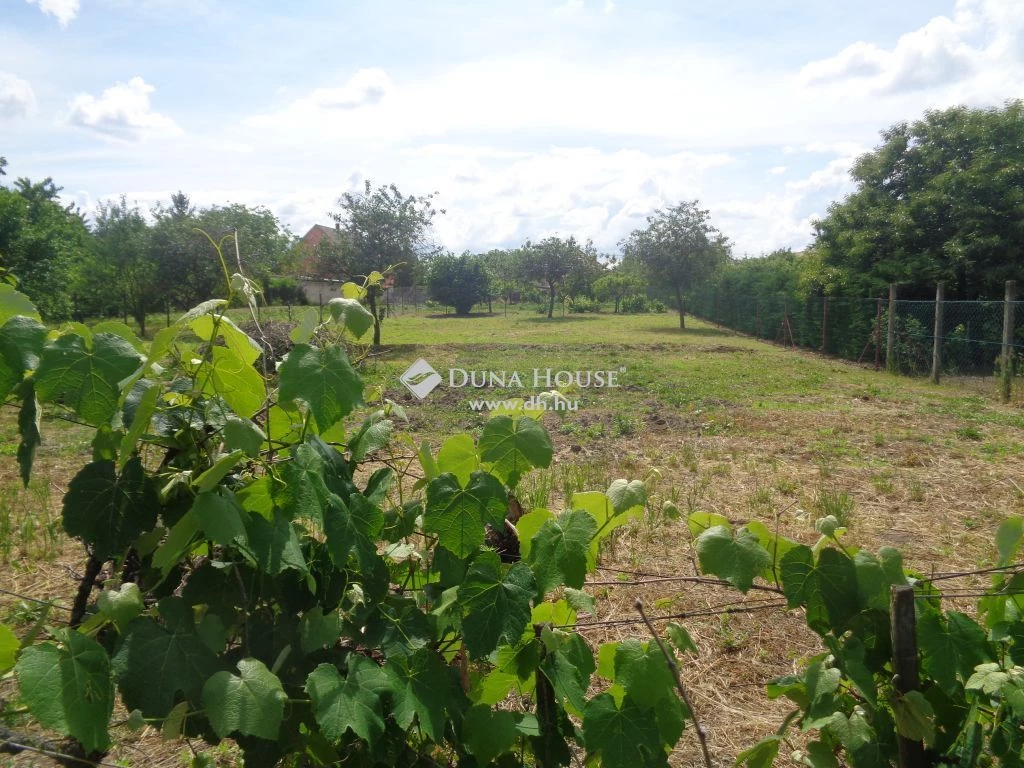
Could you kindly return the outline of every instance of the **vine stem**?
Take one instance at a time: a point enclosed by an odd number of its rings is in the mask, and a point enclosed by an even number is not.
[[[646,614],[641,600],[637,599],[634,604],[635,609],[637,610],[663,655],[673,676],[680,695],[689,712],[694,725],[706,768],[714,768],[712,760],[708,749],[705,731],[698,718],[696,711],[684,685],[679,668],[673,656],[665,646]]]

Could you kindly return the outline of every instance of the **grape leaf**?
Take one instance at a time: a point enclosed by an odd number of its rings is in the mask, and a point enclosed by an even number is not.
[[[195,630],[190,616],[185,615],[184,605],[170,609],[172,621],[162,624],[147,616],[137,618],[130,623],[121,637],[112,659],[113,667],[125,705],[131,709],[140,709],[146,717],[164,717],[173,708],[178,690],[195,707],[199,707],[202,688],[205,682],[218,668],[218,659],[202,641]],[[162,609],[174,604],[161,601]]]
[[[216,318],[216,324],[214,316],[208,314],[197,317],[190,324],[193,332],[200,338],[209,343],[215,342],[214,334],[223,339],[228,349],[232,351],[236,357],[249,366],[253,365],[262,353],[262,349],[258,343],[250,337],[225,315],[221,315]]]
[[[245,523],[248,513],[238,502],[233,493],[227,488],[221,487],[213,490],[201,493],[195,498],[191,510],[204,534],[218,544],[228,546],[237,541],[245,542],[247,537]]]
[[[268,670],[261,661],[250,658],[243,658],[237,664],[240,676],[223,670],[211,676],[202,689],[202,701],[214,732],[221,738],[236,733],[272,740],[277,739],[287,697],[279,678]]]
[[[44,346],[35,378],[36,389],[41,400],[53,401],[59,398],[87,422],[96,425],[108,422],[116,411],[120,392],[119,384],[139,368],[144,359],[126,340],[108,333],[100,333],[87,338],[77,333],[66,333]]]
[[[301,343],[293,348],[279,369],[280,379],[280,401],[286,402],[302,401],[307,405],[315,420],[319,431],[324,432],[351,412],[353,408],[362,402],[362,380],[352,367],[342,347],[332,346],[322,350]]]
[[[503,526],[508,503],[504,487],[492,474],[479,471],[472,474],[468,485],[464,489],[453,474],[444,472],[427,485],[427,499],[424,515],[424,531],[431,533],[436,533],[440,544],[460,557],[466,557],[484,543],[485,533],[484,524]]]
[[[38,366],[46,335],[46,328],[36,320],[21,316],[9,318],[0,329],[0,398],[4,397],[19,383],[23,380],[25,372],[33,370]]]
[[[529,564],[537,581],[538,591],[543,595],[558,586],[564,585],[578,589],[583,586],[587,571],[587,555],[590,544],[597,532],[597,524],[591,515],[584,511],[563,512],[556,520],[547,520],[533,537],[529,551]]]
[[[487,705],[477,705],[469,709],[464,716],[462,726],[462,738],[468,749],[477,759],[479,765],[487,765],[498,756],[512,748],[518,736],[517,727],[519,717],[516,713],[504,710],[493,710]]]
[[[308,569],[295,528],[289,519],[278,509],[274,509],[272,520],[268,521],[260,515],[249,515],[245,521],[248,541],[259,568],[266,573],[273,576],[289,569],[294,569],[307,574]]]
[[[223,430],[225,445],[230,450],[241,450],[249,457],[257,457],[263,444],[267,439],[262,429],[250,420],[233,415],[229,415]]]
[[[119,629],[123,630],[128,624],[132,620],[142,613],[144,606],[142,596],[137,584],[129,582],[120,585],[119,589],[104,589],[100,594],[97,600],[97,606],[101,614],[107,619],[116,623]]]
[[[624,479],[617,479],[610,484],[606,494],[611,501],[615,514],[623,514],[630,510],[638,507],[642,509],[646,505],[647,499],[646,487],[642,481],[638,480],[628,481]]]
[[[226,347],[214,346],[211,351],[211,360],[202,365],[197,376],[198,380],[203,382],[203,391],[221,397],[239,416],[250,417],[263,407],[265,399],[265,384],[263,378],[254,368]]]
[[[478,449],[481,461],[490,463],[493,472],[511,488],[517,484],[520,477],[534,467],[545,468],[550,465],[553,453],[551,441],[545,429],[536,421],[527,417],[515,419],[509,416],[498,416],[488,420],[483,429],[479,441]]]
[[[717,525],[706,530],[697,537],[695,544],[702,572],[711,573],[729,582],[742,592],[748,591],[755,576],[771,565],[771,556],[760,544],[756,536],[748,531],[742,530],[734,536],[728,527]]]
[[[737,755],[736,766],[744,765],[748,768],[772,768],[778,754],[781,741],[781,736],[773,735],[762,740]]]
[[[116,475],[114,462],[100,461],[86,464],[71,481],[63,501],[63,522],[65,530],[69,535],[81,538],[93,548],[93,554],[102,561],[122,553],[137,537],[155,527],[159,505],[156,489],[138,457],[133,457],[126,465],[120,476]]]
[[[349,298],[342,297],[330,299],[327,306],[332,320],[342,325],[357,338],[362,337],[374,324],[373,316],[359,301]]]
[[[372,745],[384,732],[383,711],[379,694],[387,690],[388,682],[384,672],[372,661],[355,653],[348,656],[348,672],[346,677],[342,677],[335,666],[328,664],[321,664],[308,676],[305,688],[313,703],[313,714],[324,736],[333,741],[339,741],[349,728],[358,736]]]
[[[35,306],[29,297],[18,291],[12,286],[6,283],[0,282],[0,323],[6,323],[11,317],[22,316],[39,321],[41,318]]]
[[[471,474],[479,469],[480,461],[477,455],[477,449],[471,436],[467,434],[458,434],[447,439],[439,449],[436,461],[437,474],[444,473],[450,473],[455,475],[462,486],[468,485]]]
[[[78,632],[61,630],[56,635],[61,644],[46,642],[28,646],[22,652],[15,669],[22,697],[32,714],[44,727],[51,728],[78,740],[88,752],[106,749],[110,743],[107,726],[115,702],[109,659],[103,647],[94,640]]]
[[[464,641],[471,657],[476,659],[493,652],[501,638],[511,645],[517,643],[531,618],[530,602],[536,591],[536,584],[530,568],[522,562],[516,562],[502,577],[500,559],[496,553],[487,552],[480,555],[469,568],[465,580],[459,589],[458,598],[466,613],[462,622]]]
[[[299,628],[300,638],[300,648],[304,654],[310,654],[319,649],[332,647],[338,640],[341,633],[341,620],[337,611],[333,610],[325,614],[321,605],[316,605],[305,613],[302,617]]]
[[[578,715],[583,712],[586,702],[585,698],[591,676],[596,669],[593,653],[582,636],[575,634],[568,637],[556,651],[545,656],[539,668],[550,682],[555,693],[560,699],[565,699]]]
[[[447,667],[434,651],[423,647],[409,657],[397,656],[390,658],[384,669],[389,678],[392,695],[393,716],[401,728],[408,729],[415,719],[426,736],[439,744],[444,735],[446,703],[451,697]]]
[[[674,688],[675,682],[666,659],[655,642],[644,642],[634,639],[626,639],[619,644],[615,652],[615,682],[623,686],[627,694],[639,707],[648,708],[656,706],[663,698],[675,696]]]
[[[606,692],[591,699],[585,707],[582,727],[585,746],[589,754],[600,756],[602,768],[634,768],[638,766],[665,765],[665,748],[661,741],[657,724],[651,712],[638,706],[629,695],[623,697],[621,707],[617,706],[613,696]]]
[[[0,624],[0,675],[4,675],[8,671],[14,666],[18,650],[20,646],[18,639],[10,628],[3,624]]]

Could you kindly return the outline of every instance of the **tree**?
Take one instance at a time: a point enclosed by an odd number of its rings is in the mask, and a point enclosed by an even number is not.
[[[94,273],[93,281],[98,278],[103,284],[96,290],[118,300],[126,317],[130,314],[139,325],[141,336],[146,334],[146,315],[153,307],[160,295],[156,267],[149,250],[149,227],[137,206],[129,207],[123,195],[117,203],[100,203],[96,208],[94,229],[96,257],[90,266]]]
[[[889,282],[904,283],[901,293],[908,298],[933,297],[935,281],[944,280],[949,284],[948,297],[961,300],[1001,295],[1004,280],[1021,277],[1024,266],[1024,102],[1017,100],[995,109],[954,108],[930,112],[911,124],[899,123],[882,132],[882,144],[858,159],[850,172],[858,189],[840,203],[832,204],[825,218],[816,223],[816,249],[821,253],[824,267],[837,270],[836,290],[849,295],[880,296]]]
[[[699,200],[681,202],[668,210],[658,210],[647,218],[648,226],[642,230],[635,230],[622,245],[624,261],[637,263],[644,268],[650,281],[663,285],[674,294],[679,315],[680,329],[685,328],[685,295],[701,282],[710,278],[729,258],[728,240],[710,223],[710,212],[699,207]]]
[[[489,278],[490,292],[488,297],[489,311],[491,311],[490,302],[492,297],[502,299],[506,313],[513,296],[520,291],[522,285],[521,272],[519,262],[523,254],[520,249],[492,249],[480,257],[486,267]]]
[[[556,295],[564,284],[567,278],[583,261],[584,252],[573,236],[564,241],[555,235],[535,244],[527,242],[523,249],[519,262],[520,276],[524,282],[540,284],[548,293],[548,318],[552,318]]]
[[[489,280],[486,268],[481,258],[465,253],[460,256],[448,253],[433,257],[428,268],[427,286],[430,297],[443,304],[453,307],[457,315],[468,315],[474,304],[487,300],[490,293]]]
[[[614,301],[614,313],[618,314],[622,298],[643,292],[645,285],[643,279],[638,275],[620,269],[609,273],[597,279],[593,284],[593,290],[596,298],[602,301]]]
[[[341,211],[331,215],[346,235],[350,244],[348,269],[350,277],[365,277],[376,271],[381,273],[394,266],[397,285],[411,285],[420,258],[436,250],[429,236],[434,216],[445,211],[434,208],[432,201],[436,193],[424,196],[403,196],[394,184],[373,189],[368,179],[361,194],[345,193],[338,201]]]
[[[33,300],[44,318],[51,321],[67,320],[72,316],[73,306],[72,290],[74,265],[86,253],[89,236],[83,217],[73,206],[60,204],[60,190],[50,177],[36,184],[25,178],[18,178],[11,189],[0,185],[0,274],[12,275],[17,279],[19,289]]]

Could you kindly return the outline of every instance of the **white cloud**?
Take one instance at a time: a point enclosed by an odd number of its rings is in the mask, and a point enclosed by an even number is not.
[[[0,71],[0,120],[29,116],[35,112],[36,100],[33,90],[28,82],[8,72]]]
[[[869,42],[859,41],[848,46],[832,57],[810,62],[801,69],[798,80],[805,86],[856,83],[870,93],[902,93],[964,83],[977,76],[985,78],[997,73],[1005,75],[1024,59],[1021,37],[1024,32],[1024,5],[1017,0],[957,0],[952,17],[941,15],[933,18],[920,28],[902,35],[890,50]]]
[[[343,86],[332,88],[319,88],[314,90],[307,96],[293,103],[289,109],[304,112],[311,109],[340,110],[350,110],[379,104],[393,89],[393,85],[388,75],[383,70],[376,68],[358,70]]]
[[[92,131],[106,138],[121,141],[134,142],[155,136],[172,136],[181,134],[182,130],[172,119],[153,110],[150,103],[150,94],[155,91],[154,86],[148,84],[140,77],[134,77],[126,83],[118,83],[104,90],[99,98],[89,94],[78,94],[69,104],[69,112],[66,118],[67,123]]]
[[[773,176],[782,175],[786,173],[788,169],[787,166],[774,166],[776,167],[769,168],[767,172],[768,174]]]
[[[30,4],[37,5],[43,13],[56,17],[61,27],[67,27],[70,22],[75,18],[79,10],[80,0],[25,0]]]
[[[615,9],[615,3],[611,0],[606,0],[603,7],[604,13],[612,13]]]

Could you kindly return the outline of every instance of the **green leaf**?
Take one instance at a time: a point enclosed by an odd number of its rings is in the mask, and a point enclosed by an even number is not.
[[[324,511],[331,495],[325,483],[326,464],[320,454],[311,444],[305,443],[294,448],[290,460],[281,464],[280,474],[282,482],[276,485],[274,491],[274,499],[276,503],[289,519],[310,519],[322,524],[324,519]]]
[[[196,336],[211,344],[215,341],[214,334],[224,340],[227,348],[233,352],[234,356],[249,366],[253,365],[262,353],[262,349],[259,344],[240,329],[225,315],[213,316],[208,314],[198,317],[189,324]]]
[[[170,620],[162,624],[144,615],[130,622],[119,641],[112,659],[112,664],[125,705],[131,709],[140,709],[146,717],[164,717],[170,712],[180,691],[192,706],[198,708],[203,684],[218,668],[218,659],[196,633],[191,617],[179,600],[161,601],[161,609],[167,611]]]
[[[699,649],[686,629],[680,625],[674,622],[670,622],[667,627],[667,635],[672,643],[680,653],[685,653],[688,651],[695,653],[699,653]]]
[[[516,562],[502,577],[500,559],[495,553],[487,552],[482,554],[473,562],[459,591],[459,602],[467,612],[462,621],[464,641],[471,657],[475,659],[481,658],[491,653],[501,639],[510,644],[516,644],[531,618],[530,602],[536,591],[536,584],[530,568],[522,562]]]
[[[830,719],[824,729],[830,733],[848,750],[852,753],[864,746],[877,741],[876,736],[866,719],[861,715],[856,713],[848,716],[842,712],[835,712]]]
[[[130,426],[121,440],[118,450],[119,460],[119,469],[123,471],[126,464],[134,456],[138,442],[148,430],[162,391],[162,387],[155,385],[150,385],[138,400]]]
[[[337,611],[331,611],[325,614],[321,605],[316,605],[303,615],[299,625],[300,647],[303,653],[307,655],[321,649],[333,647],[338,640],[341,633],[341,619]]]
[[[392,715],[401,728],[408,729],[415,719],[424,734],[434,742],[441,743],[444,735],[447,704],[451,697],[447,667],[439,656],[429,648],[421,648],[410,656],[397,656],[390,658],[384,670],[389,679],[392,692]]]
[[[592,516],[586,512],[577,510],[563,513],[555,520],[547,520],[531,541],[528,561],[536,579],[539,593],[543,595],[562,585],[578,589],[583,586],[587,572],[587,554],[591,541],[597,533],[597,526]]]
[[[623,686],[627,694],[639,707],[647,708],[656,707],[663,698],[676,696],[674,678],[666,660],[656,643],[628,639],[620,642],[615,652],[615,682]]]
[[[809,666],[805,675],[806,692],[808,697],[808,703],[802,722],[802,730],[824,727],[840,707],[840,703],[836,699],[835,694],[841,682],[842,674],[840,670],[832,667],[826,667],[823,662],[817,661]]]
[[[243,458],[245,454],[240,450],[235,450],[221,457],[211,466],[195,478],[192,482],[193,487],[200,493],[212,491],[234,468]]]
[[[857,576],[853,561],[845,554],[835,549],[827,548],[820,550],[816,564],[813,551],[804,545],[799,545],[788,552],[783,558],[779,568],[783,591],[790,607],[805,606],[807,611],[807,624],[821,635],[836,630],[839,635],[852,617],[858,613],[859,599]]]
[[[549,467],[553,453],[551,441],[545,429],[536,421],[527,417],[517,419],[507,416],[498,416],[488,420],[482,431],[478,447],[481,461],[490,463],[494,473],[511,488],[517,484],[520,477],[534,467],[543,468]]]
[[[540,669],[550,682],[557,698],[567,701],[577,714],[582,714],[586,704],[586,694],[591,676],[596,670],[593,652],[582,637],[575,633],[566,639],[555,652],[547,654],[541,662]]]
[[[435,477],[441,473],[450,473],[456,476],[460,485],[464,486],[469,483],[472,473],[478,470],[480,466],[480,461],[477,455],[477,449],[471,436],[463,433],[455,435],[447,439],[441,447],[437,456]]]
[[[290,568],[306,574],[308,569],[294,525],[280,510],[275,509],[272,520],[268,521],[260,515],[249,515],[245,522],[249,545],[260,569],[271,576],[275,576]]]
[[[921,665],[925,674],[933,679],[948,695],[954,695],[958,687],[957,674],[963,682],[970,679],[976,667],[995,660],[985,631],[966,615],[953,611],[943,614],[934,610],[922,610],[917,619],[917,638],[922,660]]]
[[[693,512],[687,518],[687,525],[692,537],[696,538],[702,533],[712,528],[719,526],[729,528],[730,524],[729,520],[724,516],[716,513],[698,512]]]
[[[487,705],[477,705],[467,710],[462,722],[462,738],[468,749],[477,759],[479,765],[485,766],[491,763],[496,757],[509,751],[514,745],[518,736],[517,725],[519,717],[516,713],[504,710],[493,710]]]
[[[289,336],[290,341],[294,344],[307,344],[310,340],[319,322],[318,311],[315,307],[307,307],[300,312],[298,324],[290,331]]]
[[[35,380],[38,395],[42,401],[54,401],[59,398],[90,424],[97,425],[108,422],[116,411],[120,394],[120,382],[137,370],[144,359],[128,342],[115,335],[102,333],[87,338],[75,333],[67,333],[44,346]]]
[[[280,680],[257,659],[246,658],[239,661],[237,665],[240,675],[235,675],[223,670],[213,675],[203,687],[202,699],[210,724],[219,738],[224,738],[233,733],[252,736],[273,741],[277,739],[287,697]]]
[[[97,600],[97,606],[101,614],[107,619],[113,622],[122,630],[127,627],[128,623],[141,614],[144,609],[144,603],[138,585],[129,582],[121,584],[118,590],[105,589],[101,592]]]
[[[340,324],[356,338],[362,337],[374,324],[374,316],[359,301],[349,298],[334,298],[329,301],[327,306],[332,320]]]
[[[1006,519],[999,525],[996,533],[995,540],[999,556],[998,566],[1002,566],[1012,563],[1024,539],[1024,518],[1014,516]]]
[[[781,739],[777,734],[763,739],[737,755],[735,765],[744,765],[748,768],[771,768],[778,754]]]
[[[88,752],[104,750],[110,745],[107,726],[115,702],[109,659],[103,647],[94,640],[76,631],[61,630],[57,634],[60,644],[48,642],[28,646],[22,652],[15,669],[22,698],[32,714],[41,725],[77,739]]]
[[[129,326],[120,321],[112,320],[106,320],[95,324],[89,329],[93,334],[108,333],[120,337],[130,344],[139,352],[145,354],[145,346],[142,341]]]
[[[4,624],[0,624],[0,676],[6,674],[14,665],[20,643],[18,639],[10,628]]]
[[[258,456],[263,444],[267,439],[263,430],[250,420],[233,415],[229,415],[224,427],[223,434],[226,447],[230,450],[241,450],[248,456],[254,458]]]
[[[249,418],[263,407],[265,399],[265,384],[263,378],[251,365],[240,358],[230,349],[215,345],[211,351],[211,360],[201,366],[196,378],[203,383],[203,391],[223,398],[236,414]]]
[[[854,555],[854,565],[856,577],[859,605],[864,608],[872,608],[888,612],[890,599],[890,582],[877,559],[871,553],[861,550]]]
[[[18,430],[21,438],[17,450],[17,458],[20,474],[23,484],[27,488],[29,484],[36,451],[38,447],[42,442],[40,427],[41,409],[35,394],[35,389],[32,381],[25,381],[21,387],[22,405],[19,411],[18,422]]]
[[[760,544],[756,536],[748,531],[739,531],[734,538],[732,531],[724,526],[714,526],[700,534],[695,543],[702,572],[711,573],[730,583],[742,592],[748,591],[752,584],[755,576],[771,565],[771,556]]]
[[[384,732],[383,711],[379,693],[387,689],[387,679],[384,672],[371,660],[356,654],[349,654],[347,676],[343,678],[335,666],[321,663],[307,678],[305,689],[313,703],[313,714],[325,737],[332,741],[339,741],[349,729],[372,746]]]
[[[11,317],[22,316],[39,321],[41,318],[35,306],[28,296],[18,291],[12,286],[6,283],[0,283],[0,323],[6,323]]]
[[[613,481],[606,492],[616,514],[624,514],[637,508],[642,510],[647,502],[647,490],[643,482],[639,480],[628,481],[624,479],[618,479]]]
[[[46,335],[46,327],[33,319],[18,316],[8,319],[0,329],[0,400],[4,397],[22,381],[26,372],[34,370],[38,365]]]
[[[665,764],[665,746],[675,746],[662,744],[656,720],[649,710],[639,707],[628,694],[624,697],[619,708],[610,693],[605,692],[591,699],[585,707],[582,726],[584,744],[589,754],[599,756],[602,768],[634,768],[638,766],[661,765]]]
[[[554,515],[546,509],[534,509],[521,517],[515,524],[520,545],[520,554],[522,559],[529,562],[532,543],[532,539],[547,521],[554,520]]]
[[[247,534],[245,522],[249,514],[238,502],[235,496],[229,489],[223,487],[201,493],[194,500],[191,511],[204,534],[215,542],[224,546],[228,546],[238,541],[246,542]]]
[[[935,740],[934,710],[929,702],[920,691],[910,691],[901,695],[897,695],[892,702],[894,715],[898,733],[908,739],[923,741],[930,746]]]
[[[80,538],[93,548],[93,553],[99,560],[107,560],[120,554],[140,535],[152,529],[156,523],[159,502],[156,491],[139,458],[135,457],[127,463],[123,472],[118,477],[113,461],[93,462],[84,466],[71,481],[63,500],[63,522],[65,530],[69,535]]]
[[[493,475],[479,471],[472,474],[469,483],[465,488],[461,487],[456,477],[450,473],[441,474],[427,485],[427,503],[424,512],[424,531],[437,534],[439,543],[456,555],[465,558],[484,544],[485,534],[484,524],[503,527],[508,503],[504,487]]]
[[[361,427],[348,442],[348,446],[353,463],[361,461],[368,455],[388,445],[393,431],[393,422],[384,418],[383,411],[378,411],[365,420]]]
[[[320,432],[324,432],[347,415],[362,402],[362,381],[351,365],[343,349],[339,346],[332,346],[322,350],[304,344],[293,347],[279,369],[280,379],[280,401],[285,402],[303,401],[313,415]]]

